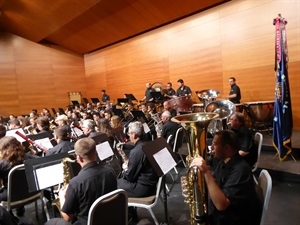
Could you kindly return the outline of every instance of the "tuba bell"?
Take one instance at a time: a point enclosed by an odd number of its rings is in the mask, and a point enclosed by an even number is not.
[[[206,131],[209,124],[212,120],[216,119],[219,115],[216,113],[192,113],[190,114],[185,114],[174,117],[171,120],[180,124],[184,128],[185,134],[188,139],[188,152],[189,154],[186,159],[188,165],[190,165],[191,161],[195,158],[200,156],[206,159],[207,150],[206,139]],[[182,178],[182,189],[185,200],[188,203],[190,211],[191,223],[193,225],[203,224],[207,224],[207,213],[208,205],[207,207],[208,197],[207,188],[205,182],[204,177],[197,166],[189,168],[187,176]]]
[[[232,115],[236,111],[236,107],[235,104],[228,100],[216,100],[207,104],[204,110],[206,112],[211,112],[218,113],[220,117],[210,123],[208,127],[208,132],[213,135],[215,135],[213,134],[219,130],[222,130],[227,128],[227,121],[224,119],[226,119]]]

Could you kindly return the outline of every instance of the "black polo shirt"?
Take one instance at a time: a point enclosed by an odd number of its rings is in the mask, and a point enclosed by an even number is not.
[[[96,162],[91,162],[84,166],[80,171],[77,176],[71,179],[67,190],[66,195],[65,202],[63,206],[62,211],[68,214],[76,214],[77,220],[72,222],[73,224],[82,225],[87,225],[88,212],[91,206],[96,199],[105,194],[117,189],[117,184],[116,177],[112,169],[99,164]]]
[[[251,169],[241,156],[237,154],[225,164],[223,161],[219,162],[214,172],[214,176],[218,185],[229,200],[230,204],[226,210],[222,211],[218,211],[213,204],[211,200],[209,202],[209,213],[212,225],[253,225],[258,224],[260,212],[260,206],[258,198],[255,190],[255,186]]]

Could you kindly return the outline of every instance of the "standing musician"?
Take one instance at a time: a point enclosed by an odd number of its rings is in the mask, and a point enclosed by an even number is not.
[[[236,79],[234,77],[230,77],[229,79],[229,83],[231,87],[230,92],[228,97],[230,101],[236,104],[239,104],[240,102],[241,97],[241,93],[240,89],[238,85],[236,85]]]
[[[176,93],[175,91],[172,87],[172,83],[170,82],[168,82],[166,88],[167,86],[167,93],[164,95],[165,99],[170,99],[174,97],[175,95],[176,97]]]
[[[255,185],[251,169],[247,163],[238,153],[239,147],[238,137],[235,132],[228,130],[221,130],[216,133],[213,140],[211,148],[214,153],[216,158],[220,160],[220,161],[212,173],[205,160],[201,157],[194,158],[190,166],[197,166],[203,174],[207,186],[209,198],[208,207],[208,224],[215,225],[240,224],[247,225],[255,225],[259,224],[261,210],[258,198],[255,189]]]
[[[106,90],[103,90],[101,91],[102,95],[102,99],[101,99],[103,103],[109,102],[110,101],[110,97],[106,92]]]
[[[151,83],[146,83],[146,88],[145,95],[141,101],[144,101],[149,102],[153,101],[153,96],[152,98],[151,92],[155,92],[155,89],[151,87]]]
[[[117,184],[116,177],[113,170],[110,168],[97,163],[97,159],[96,144],[94,140],[90,138],[82,138],[75,143],[75,147],[76,161],[81,165],[81,169],[77,176],[71,179],[68,186],[60,191],[59,196],[62,203],[62,211],[61,213],[63,218],[55,218],[48,221],[45,225],[58,225],[67,224],[86,225],[87,223],[89,209],[96,199],[103,195],[108,193],[117,189]]]
[[[192,95],[192,91],[191,91],[190,87],[184,85],[184,81],[181,79],[180,78],[177,82],[177,83],[179,87],[177,90],[176,94],[178,97],[185,96],[190,96]]]

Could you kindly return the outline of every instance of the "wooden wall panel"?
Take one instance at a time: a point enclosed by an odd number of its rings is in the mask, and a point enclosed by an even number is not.
[[[34,108],[40,110],[45,107],[50,108],[56,108],[60,107],[65,108],[69,104],[69,99],[68,92],[75,91],[86,92],[86,81],[83,58],[81,55],[72,53],[56,46],[46,46],[37,44],[7,33],[0,33],[0,50],[1,54],[0,61],[0,115],[6,117],[11,113],[16,115],[27,114]]]
[[[85,55],[85,64],[88,78],[90,71],[97,71],[97,65],[93,62],[98,60],[104,63],[99,65],[101,73],[94,73],[106,77],[107,89],[113,99],[120,97],[126,92],[131,92],[139,98],[144,95],[145,87],[145,82],[153,82],[157,81],[165,83],[170,80],[177,90],[177,79],[182,78],[193,91],[205,89],[216,89],[221,92],[221,96],[229,93],[228,77],[234,76],[242,90],[242,101],[246,102],[267,101],[274,100],[275,79],[274,62],[275,29],[272,23],[279,12],[288,20],[287,32],[290,62],[289,63],[289,75],[293,108],[294,128],[300,129],[299,108],[300,70],[300,33],[299,14],[300,0],[294,0],[286,2],[278,0],[266,0],[262,1],[232,1],[169,25],[99,51]],[[194,102],[199,102],[195,94],[193,95]],[[88,88],[88,93],[94,90]],[[93,77],[93,83],[97,82]]]

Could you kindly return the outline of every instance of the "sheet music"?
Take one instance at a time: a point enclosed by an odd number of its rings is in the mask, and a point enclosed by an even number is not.
[[[62,163],[58,163],[58,164],[53,165],[36,169],[35,171],[39,189],[43,189],[59,184],[63,183],[64,173],[63,169],[63,165]]]
[[[46,148],[47,149],[53,148],[53,146],[49,138],[44,138],[40,139],[34,140],[36,141],[34,142],[42,147]],[[37,147],[38,151],[42,151],[42,150],[38,148]]]
[[[151,131],[150,130],[150,129],[148,125],[146,124],[148,123],[144,123],[142,124],[144,129],[145,134]]]
[[[22,142],[26,142],[25,141],[23,138],[16,134],[16,131],[18,131],[26,136],[26,135],[23,129],[21,128],[17,128],[19,129],[7,130],[6,132],[6,136],[11,136],[15,137],[18,141],[22,143]]]
[[[164,174],[166,174],[168,172],[177,165],[177,164],[170,153],[166,147],[165,147],[153,155],[153,156],[155,160],[159,166],[163,173]]]
[[[108,142],[108,141],[101,143],[97,145],[96,146],[96,150],[99,157],[101,161],[108,158],[109,157],[113,156],[114,154],[114,153]]]
[[[76,127],[73,127],[72,129],[74,133],[75,133],[77,137],[79,137],[83,135],[83,131]]]

